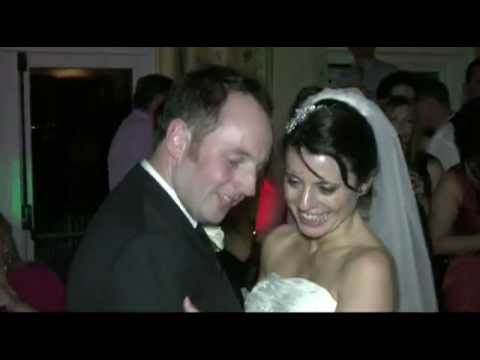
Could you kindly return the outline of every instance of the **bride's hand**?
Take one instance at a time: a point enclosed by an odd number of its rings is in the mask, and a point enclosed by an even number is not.
[[[183,308],[185,312],[194,313],[199,312],[199,311],[192,303],[188,296],[185,298],[183,302]]]

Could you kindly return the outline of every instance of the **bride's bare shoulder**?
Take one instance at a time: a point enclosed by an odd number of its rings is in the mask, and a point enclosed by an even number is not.
[[[286,224],[287,225],[282,225],[271,231],[269,235],[264,239],[262,246],[264,252],[278,252],[294,243],[298,233],[295,226]]]
[[[294,226],[290,225],[283,225],[270,232],[269,235],[262,241],[261,258],[260,265],[261,263],[260,279],[272,272],[277,272],[281,273],[290,262],[292,253],[295,253],[295,247],[299,236]]]

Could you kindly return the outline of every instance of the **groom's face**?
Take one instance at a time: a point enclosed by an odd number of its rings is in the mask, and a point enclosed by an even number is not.
[[[267,161],[270,153],[272,142],[272,132],[268,116],[259,104],[250,95],[234,92],[229,95],[225,104],[219,114],[217,127],[203,138],[198,146],[187,148],[187,154],[180,162],[175,177],[176,181],[175,188],[180,199],[192,216],[201,223],[212,224],[217,224],[221,222],[231,208],[235,206],[245,198],[254,195],[258,172],[263,168]]]

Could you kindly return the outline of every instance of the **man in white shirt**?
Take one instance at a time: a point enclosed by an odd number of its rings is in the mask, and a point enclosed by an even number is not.
[[[424,128],[427,134],[433,134],[432,138],[426,145],[426,152],[434,156],[440,160],[444,169],[447,170],[460,161],[459,153],[455,143],[453,125],[450,121],[452,114],[448,90],[445,84],[435,79],[424,79],[418,83],[417,92],[417,101],[416,105],[418,117]]]
[[[376,99],[376,91],[380,81],[390,74],[395,72],[399,69],[395,66],[375,58],[375,47],[348,47],[349,50],[353,56],[355,62],[354,66],[341,74],[339,79],[338,86],[341,87],[358,87],[362,89],[368,97],[374,100]]]

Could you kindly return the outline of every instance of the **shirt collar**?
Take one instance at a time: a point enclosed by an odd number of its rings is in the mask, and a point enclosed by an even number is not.
[[[177,195],[175,191],[163,178],[158,172],[147,160],[142,160],[141,165],[162,187],[169,195],[186,216],[194,228],[201,225],[190,215],[181,202]],[[224,246],[224,233],[220,226],[203,226],[204,229],[211,242],[214,244],[214,248],[216,252],[223,250]]]
[[[186,216],[194,228],[196,228],[198,222],[191,216],[181,202],[177,195],[175,191],[163,178],[153,166],[145,159],[141,161],[141,165],[162,187],[169,195]]]

